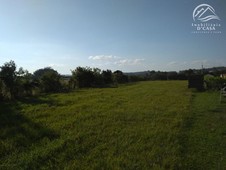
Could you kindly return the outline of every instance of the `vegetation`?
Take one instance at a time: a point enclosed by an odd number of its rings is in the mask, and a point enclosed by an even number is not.
[[[217,92],[210,91],[203,93],[195,93],[191,102],[191,111],[185,120],[182,130],[181,142],[184,143],[182,150],[183,159],[182,164],[184,165],[183,169],[217,169],[221,170],[226,169],[226,144],[225,140],[226,136],[226,100],[224,97],[223,101],[219,102],[219,93]]]
[[[226,85],[226,80],[225,78],[210,76],[212,75],[208,75],[206,76],[205,77],[205,81],[206,89],[217,90],[219,90]]]
[[[51,169],[55,168],[78,169],[226,169],[226,143],[223,142],[226,136],[225,110],[226,104],[226,98],[219,100],[219,91],[210,91],[199,93],[187,88],[187,81],[146,81],[150,80],[183,80],[193,76],[207,74],[207,70],[197,71],[191,69],[183,72],[161,72],[149,71],[142,75],[126,74],[121,71],[101,70],[97,68],[79,67],[72,71],[72,76],[66,80],[55,70],[49,67],[37,70],[32,74],[22,68],[17,69],[15,62],[11,60],[0,67],[0,169]],[[206,89],[217,90],[225,86],[225,79],[218,77],[221,72],[216,70],[212,75],[206,75],[204,80]],[[144,80],[147,82],[133,83]]]
[[[126,74],[119,70],[113,72],[110,70],[101,70],[98,68],[82,67],[78,67],[74,70],[72,70],[72,75],[68,77],[60,75],[57,71],[49,67],[43,68],[37,70],[32,74],[22,68],[17,69],[17,67],[14,61],[10,61],[5,63],[4,65],[0,67],[0,100],[8,100],[17,99],[22,97],[36,95],[42,93],[47,93],[68,92],[75,89],[80,88],[90,88],[116,87],[120,84],[142,81],[155,80],[191,80],[191,77],[194,77],[198,75],[203,75],[208,73],[211,71],[212,75],[206,77],[205,80],[206,89],[215,89],[219,90],[226,83],[225,79],[219,77],[220,74],[226,73],[226,68],[218,68],[221,70],[214,70],[216,71],[206,69],[200,70],[193,70],[191,69],[183,71],[178,72],[166,72],[154,71],[140,72],[140,74],[127,73]],[[203,80],[197,88],[203,90]],[[197,79],[193,83],[189,83],[189,86],[193,84],[197,84]],[[218,77],[214,77],[213,75],[218,76]]]
[[[28,71],[21,68],[17,71],[16,65],[14,61],[10,61],[5,63],[4,65],[0,67],[0,100],[10,100],[41,93],[46,93],[67,92],[76,88],[99,87],[110,87],[114,86],[118,84],[127,83],[129,77],[122,73],[124,72],[117,70],[113,74],[111,70],[106,70],[101,71],[101,70],[97,68],[83,67],[78,67],[72,71],[72,75],[69,81],[64,81],[62,76],[55,70],[49,67],[44,68],[36,70],[32,75]]]
[[[60,80],[61,77],[58,72],[54,70],[51,68],[47,67],[47,68],[36,70],[33,75],[33,80],[41,90],[42,91],[47,93],[52,92],[60,92],[62,88],[62,86]]]
[[[13,98],[15,93],[16,76],[16,66],[14,62],[12,61],[8,62],[10,63],[6,63],[1,67],[0,67],[1,69],[0,76],[3,81],[2,81],[1,85],[2,93],[4,93],[4,95],[6,95],[8,91],[9,98]],[[4,88],[4,92],[3,90]]]
[[[124,74],[120,71],[117,71],[113,73],[112,72],[111,70],[106,70],[101,71],[101,70],[97,68],[83,67],[77,67],[76,69],[72,71],[72,75],[71,82],[73,84],[73,88],[78,87],[76,88],[99,87],[107,87],[112,85],[116,83],[127,83],[124,81],[119,81],[118,74],[115,74],[119,72],[123,75]],[[126,78],[128,77],[124,75]]]
[[[219,93],[215,92],[207,92],[199,93],[187,89],[187,81],[148,81],[132,84],[122,85],[117,88],[109,88],[79,89],[73,92],[65,94],[50,94],[27,98],[11,102],[0,103],[0,169],[112,169],[226,169],[226,147],[225,139],[226,135],[226,98],[219,104]]]

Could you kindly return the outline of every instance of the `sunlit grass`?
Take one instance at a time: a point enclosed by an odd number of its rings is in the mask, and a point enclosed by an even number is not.
[[[1,139],[0,144],[0,167],[11,169],[51,169],[55,168],[62,169],[169,169],[188,169],[193,167],[200,170],[200,166],[213,168],[226,166],[220,160],[225,158],[225,145],[221,141],[225,132],[225,116],[223,115],[225,103],[220,104],[216,102],[217,98],[216,93],[196,93],[188,90],[186,81],[154,81],[120,86],[119,88],[90,89],[82,89],[71,93],[44,95],[37,98],[31,98],[12,103],[2,103],[0,106],[0,135]],[[210,145],[207,145],[200,140],[208,130],[206,123],[209,121],[211,129],[214,126],[215,131],[208,134],[205,140]],[[206,152],[210,155],[207,160],[202,162],[202,157]],[[199,152],[199,146],[206,148],[203,152]],[[220,151],[219,142],[223,147],[223,151]],[[206,165],[205,165],[209,159],[214,160]],[[218,115],[217,119],[213,113]],[[206,100],[206,98],[211,98],[211,100]]]

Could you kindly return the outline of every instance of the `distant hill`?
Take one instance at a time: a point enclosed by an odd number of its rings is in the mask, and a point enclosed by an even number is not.
[[[220,67],[203,68],[204,69],[194,69],[182,70],[176,73],[181,73],[186,72],[186,71],[191,70],[196,73],[197,72],[201,72],[203,71],[205,73],[209,73],[222,72],[226,72],[226,67],[222,66],[218,66]],[[177,72],[175,71],[151,71],[147,70],[149,71],[132,72],[126,72],[123,74],[130,76],[145,76],[151,73],[152,72],[162,72],[171,73],[175,73]]]
[[[143,71],[139,72],[125,72],[124,74],[128,76],[144,76],[148,74],[149,74],[150,71]]]
[[[198,73],[203,72],[204,74],[221,73],[226,73],[226,67],[224,66],[218,66],[220,67],[215,67],[199,69],[192,69],[177,71],[179,72],[173,71],[156,71],[152,70],[152,71],[147,70],[147,71],[131,72],[124,72],[125,75],[130,76],[139,76],[144,77],[149,75],[153,73],[153,72],[157,73],[156,72],[168,73],[173,74],[178,73],[182,73],[186,72],[190,70],[194,72],[194,73]],[[60,75],[65,79],[70,79],[71,77],[72,76],[68,74],[66,75]]]

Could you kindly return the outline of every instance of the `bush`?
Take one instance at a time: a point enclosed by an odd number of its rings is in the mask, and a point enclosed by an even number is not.
[[[190,75],[188,79],[188,88],[195,88],[199,91],[203,91],[204,89],[204,76],[202,75]]]
[[[211,90],[219,90],[224,86],[222,85],[226,84],[226,79],[218,77],[210,76],[205,76],[204,78],[206,89]]]

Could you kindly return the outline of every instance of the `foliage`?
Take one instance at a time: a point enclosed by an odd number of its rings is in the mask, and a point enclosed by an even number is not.
[[[11,62],[7,62],[2,66],[0,68],[1,68],[0,75],[1,79],[5,86],[4,91],[2,88],[2,94],[3,92],[5,97],[7,92],[9,93],[9,98],[14,98],[15,92],[14,94],[15,89],[16,73],[16,65],[14,61],[9,61]]]
[[[20,97],[26,95],[30,95],[31,93],[31,75],[28,71],[21,68],[20,67],[18,71],[16,71],[16,64],[13,62],[15,61],[11,61],[6,63],[1,67],[0,76],[1,77],[0,88],[1,98],[6,99],[12,99]]]
[[[191,69],[178,72],[180,73],[174,72],[148,71],[144,72],[134,73],[123,73],[122,71],[118,70],[114,72],[110,70],[102,70],[98,68],[82,67],[78,67],[72,71],[72,75],[62,76],[55,70],[49,67],[44,68],[36,70],[32,75],[28,71],[21,68],[17,71],[16,65],[14,61],[10,61],[5,63],[1,68],[0,73],[0,100],[7,99],[14,99],[38,94],[43,93],[68,92],[73,89],[79,88],[106,87],[117,87],[118,84],[122,84],[141,81],[154,80],[187,80],[191,76],[202,74],[206,74],[211,71],[217,75],[226,71],[222,68],[196,70]],[[215,78],[206,78],[206,87],[209,89],[219,89],[225,83],[225,79]]]
[[[210,89],[214,90],[218,90],[222,88],[225,83],[226,85],[226,79],[220,77],[208,76],[208,75],[204,77],[206,88],[210,90]]]
[[[126,83],[128,82],[128,78],[127,76],[123,74],[123,72],[118,70],[113,73],[112,74],[111,70],[106,70],[101,71],[101,70],[97,68],[83,67],[77,67],[76,69],[72,71],[72,76],[71,81],[74,85],[73,84],[74,88],[76,85],[78,88],[97,87],[107,87],[116,83]]]
[[[129,82],[128,81],[128,77],[125,75],[124,75],[122,71],[118,70],[113,73],[114,80],[115,82],[120,84],[125,83]]]
[[[77,67],[76,69],[72,71],[72,79],[74,80],[74,84],[78,87],[80,88],[87,87],[91,87],[94,82],[94,74],[91,68],[87,67]]]
[[[204,77],[201,73],[200,75],[193,75],[189,76],[188,83],[188,88],[195,88],[199,91],[203,91],[204,89]]]
[[[4,100],[5,98],[5,93],[4,90],[5,92],[4,88],[5,90],[5,85],[3,81],[0,79],[0,101]]]
[[[110,70],[105,70],[107,71],[103,70],[102,72],[103,80],[106,85],[109,85],[114,83],[112,71]]]
[[[145,76],[138,76],[144,78],[146,80],[187,80],[189,75],[194,73],[193,72],[192,70],[181,71],[178,73],[174,71],[168,72],[157,71],[151,70],[153,71],[148,71]]]
[[[103,87],[104,85],[104,81],[101,71],[102,70],[98,68],[94,68],[92,69],[93,75],[93,82],[91,86],[94,87]]]
[[[40,87],[42,91],[47,93],[52,92],[60,92],[62,88],[61,84],[60,79],[61,78],[57,71],[49,67],[45,67],[47,68],[40,69],[35,71],[34,73],[34,77],[35,83],[36,81],[39,87]]]
[[[101,70],[97,68],[83,67],[77,67],[72,73],[70,80],[65,80],[63,76],[62,76],[55,70],[49,67],[44,68],[36,70],[32,76],[28,71],[21,68],[17,71],[16,69],[16,65],[14,61],[10,61],[1,66],[0,77],[0,99],[12,99],[20,97],[29,96],[33,95],[40,92],[48,93],[59,92],[67,92],[71,89],[75,89],[75,87],[81,88],[88,87],[108,87],[114,85],[116,80],[117,83],[124,83],[128,82],[128,78],[121,71],[117,71],[113,74],[110,70],[106,70],[101,71]]]

